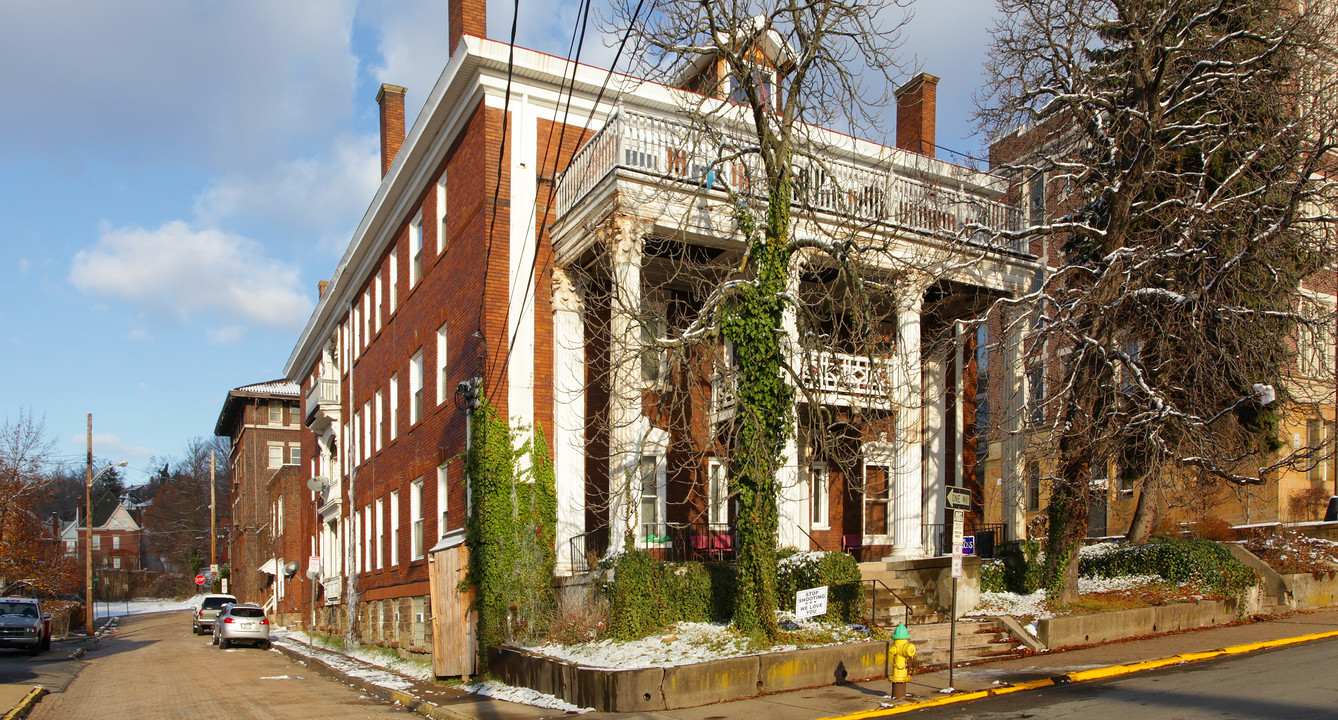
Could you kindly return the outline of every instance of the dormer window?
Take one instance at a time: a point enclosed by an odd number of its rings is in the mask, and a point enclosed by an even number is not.
[[[756,90],[760,103],[765,107],[774,109],[773,99],[775,86],[777,82],[775,70],[771,68],[756,66],[751,70],[751,81]],[[747,84],[738,76],[732,76],[730,80],[730,93],[729,97],[732,102],[747,103]]]

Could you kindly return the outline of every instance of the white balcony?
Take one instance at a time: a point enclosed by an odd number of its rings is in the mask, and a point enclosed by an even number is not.
[[[321,378],[314,381],[306,396],[306,425],[319,434],[331,424],[339,421],[341,408],[340,385],[338,380]]]
[[[995,178],[940,161],[891,148],[879,148],[906,168],[930,168],[943,176],[933,182],[873,163],[861,165],[833,152],[817,152],[822,161],[804,161],[796,170],[795,207],[844,219],[879,222],[929,235],[956,235],[967,227],[1015,230],[1021,228],[1021,209],[997,201],[997,193],[980,190],[982,181],[994,182]],[[719,160],[755,143],[742,136],[731,138],[726,130],[712,136],[725,138],[718,142],[707,138],[689,125],[620,108],[599,131],[579,150],[557,182],[557,218],[579,205],[612,171],[623,171],[652,176],[694,192],[706,187],[747,191],[748,177],[764,177],[755,155],[723,163]],[[989,245],[989,233],[978,230],[967,239],[978,244]],[[1015,244],[1000,249],[1019,251],[1021,245]]]
[[[800,370],[805,388],[796,394],[796,401],[838,406],[855,406],[885,409],[891,407],[891,396],[894,391],[893,358],[863,356],[829,352],[807,353],[801,360]],[[711,376],[711,422],[716,423],[732,419],[736,412],[738,373],[724,373]]]

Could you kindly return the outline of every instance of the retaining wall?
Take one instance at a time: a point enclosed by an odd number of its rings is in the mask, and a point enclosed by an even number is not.
[[[1052,618],[1038,621],[1037,633],[1039,640],[1052,650],[1069,646],[1094,644],[1143,635],[1225,624],[1234,621],[1239,615],[1235,601],[1203,600],[1192,603],[1185,603],[1121,611]]]

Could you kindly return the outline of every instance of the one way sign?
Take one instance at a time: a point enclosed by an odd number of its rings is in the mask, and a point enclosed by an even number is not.
[[[964,488],[954,487],[946,487],[946,508],[950,510],[958,510],[969,511],[971,504],[971,495],[970,491]]]

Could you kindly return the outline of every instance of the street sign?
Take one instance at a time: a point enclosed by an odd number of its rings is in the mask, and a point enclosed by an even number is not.
[[[216,576],[219,572],[219,565],[215,564],[211,564],[209,570],[209,574],[212,576]]]
[[[951,560],[951,577],[955,579],[963,577],[962,562],[962,554],[959,552],[953,552]]]
[[[970,510],[971,504],[971,494],[968,489],[956,487],[947,487],[945,498],[947,509],[956,510]]]
[[[196,585],[201,585],[205,584],[206,580],[205,575],[201,574],[197,574],[194,579]]]
[[[964,512],[960,510],[954,510],[951,528],[951,542],[954,547],[958,547],[963,543],[964,535]]]
[[[975,540],[974,535],[970,536],[963,537],[962,550],[963,555],[975,555]]]
[[[828,590],[827,586],[816,587],[796,592],[795,615],[797,619],[822,615],[827,612]]]
[[[320,569],[321,560],[320,556],[314,555],[308,557],[308,569]]]

